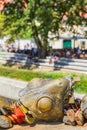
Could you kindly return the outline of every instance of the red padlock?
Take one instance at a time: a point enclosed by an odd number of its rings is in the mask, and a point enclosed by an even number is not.
[[[25,115],[22,111],[17,105],[13,110],[15,115],[19,118],[25,118]]]
[[[18,106],[15,106],[13,110],[13,114],[11,114],[11,115],[17,123],[22,124],[23,122],[23,120],[21,119],[25,118],[25,115],[22,111]]]
[[[15,114],[10,115],[13,117],[16,122],[17,123],[22,124],[23,122],[23,120],[15,115]]]

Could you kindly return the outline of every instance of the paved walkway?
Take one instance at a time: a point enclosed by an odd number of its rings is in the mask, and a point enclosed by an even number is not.
[[[47,123],[43,121],[41,122],[37,122],[34,126],[26,125],[28,124],[18,125],[14,125],[14,127],[9,130],[86,130],[87,128],[87,124],[84,124],[84,126],[73,126],[65,125],[64,123],[52,122]]]

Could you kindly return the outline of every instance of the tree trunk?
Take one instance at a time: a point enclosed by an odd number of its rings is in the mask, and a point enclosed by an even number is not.
[[[41,58],[45,58],[47,50],[46,51],[46,47],[44,47],[44,45],[42,41],[44,41],[40,39],[38,34],[37,27],[34,25],[33,24],[32,29],[34,38],[38,48],[39,52],[39,57]]]
[[[38,33],[36,25],[34,25],[36,24],[32,25],[33,36],[37,45],[38,49],[41,48],[42,48],[42,44],[40,38],[38,37]]]

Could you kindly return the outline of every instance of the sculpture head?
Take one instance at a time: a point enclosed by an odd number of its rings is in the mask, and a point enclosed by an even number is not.
[[[67,103],[69,99],[69,97],[72,95],[68,95],[71,93],[70,82],[69,80],[65,78],[53,79],[40,79],[36,78],[38,79],[33,79],[33,80],[29,82],[28,86],[20,92],[20,100],[29,110],[35,117],[35,118],[48,121],[61,120],[62,120],[63,114],[63,107],[64,103]]]

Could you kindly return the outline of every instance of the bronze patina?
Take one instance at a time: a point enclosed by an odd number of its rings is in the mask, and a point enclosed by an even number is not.
[[[73,91],[72,87],[70,80],[72,80],[67,78],[51,79],[52,80],[48,79],[40,79],[42,78],[38,79],[37,78],[35,79],[34,79],[30,82],[29,83],[27,87],[19,93],[20,97],[20,100],[23,104],[25,106],[28,108],[30,113],[32,113],[32,116],[36,118],[37,119],[49,121],[62,120],[63,114],[63,108],[64,104],[69,102],[69,100],[72,96]]]
[[[19,92],[19,96],[20,96],[19,100],[15,101],[11,100],[13,99],[9,99],[2,97],[0,97],[0,119],[2,122],[0,125],[0,127],[4,128],[8,128],[12,127],[12,125],[15,121],[14,117],[18,118],[15,120],[20,124],[22,120],[19,115],[20,111],[21,112],[23,120],[30,124],[34,123],[36,119],[40,120],[51,121],[56,121],[56,120],[60,121],[63,119],[64,113],[64,105],[70,103],[68,102],[74,103],[74,102],[73,92],[74,81],[72,77],[63,77],[65,78],[52,79],[48,79],[36,78],[30,81],[25,89],[23,89]],[[15,106],[16,113],[13,111]],[[11,119],[11,122],[8,120]],[[6,120],[6,124],[5,122],[4,120]],[[19,113],[16,112],[19,111]],[[10,110],[10,114],[9,112]],[[3,125],[4,123],[4,127]]]

